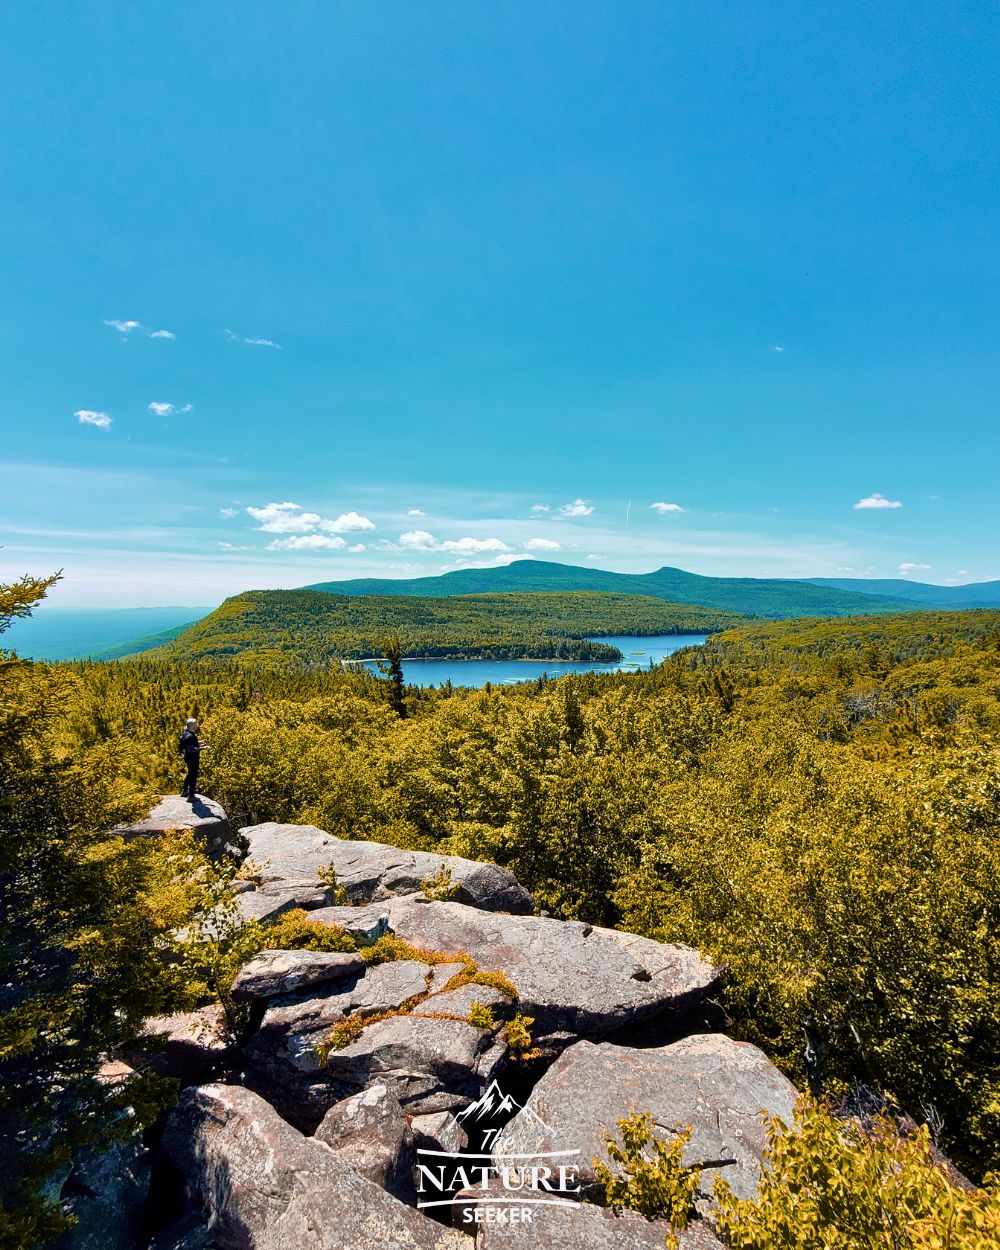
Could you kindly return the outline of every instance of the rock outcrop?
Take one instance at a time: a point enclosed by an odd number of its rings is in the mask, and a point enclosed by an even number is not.
[[[226,1034],[220,1007],[146,1023],[162,1044],[152,1060],[187,1086],[168,1121],[163,1143],[197,1207],[154,1242],[158,1250],[364,1250],[367,1246],[453,1250],[642,1250],[662,1245],[667,1226],[629,1213],[619,1216],[576,1199],[596,1190],[593,1162],[630,1109],[649,1111],[667,1129],[692,1126],[689,1161],[707,1162],[706,1188],[720,1169],[739,1196],[755,1192],[764,1142],[762,1110],[790,1120],[795,1091],[758,1049],[710,1032],[688,1037],[697,1009],[718,984],[719,970],[698,951],[600,927],[534,915],[531,897],[508,871],[491,864],[337,839],[311,826],[263,824],[240,831],[254,865],[253,876],[235,887],[242,916],[265,924],[293,906],[309,909],[311,920],[350,932],[359,951],[266,950],[243,965],[230,990],[247,1023],[237,1047]],[[583,1190],[566,1206],[526,1205],[508,1219],[511,1201],[457,1201],[450,1230],[416,1209],[419,1202],[440,1199],[439,1213],[469,1181],[454,1178],[427,1199],[425,1166],[473,1163],[502,1190],[504,1168],[513,1157],[576,1151]],[[508,1024],[515,1011],[533,1019],[531,1063],[520,1062],[508,1051]],[[682,1250],[720,1250],[709,1226],[698,1220],[681,1237]],[[403,956],[378,962],[362,949],[388,933],[407,945],[376,953]],[[164,828],[174,826],[169,811],[156,817]]]
[[[147,817],[139,821],[118,826],[111,832],[126,838],[161,836],[171,830],[191,830],[204,841],[210,853],[216,854],[224,852],[239,857],[241,852],[225,811],[219,803],[198,794],[193,801],[175,795],[161,796]]]
[[[609,1211],[593,1205],[578,1203],[570,1207],[539,1207],[531,1211],[529,1220],[496,1218],[482,1223],[477,1234],[475,1250],[663,1250],[669,1224],[661,1220],[648,1220],[629,1211],[617,1216]],[[696,1221],[680,1233],[680,1250],[723,1250],[722,1245],[705,1222]]]
[[[357,1172],[402,1201],[412,1204],[416,1201],[414,1174],[416,1161],[414,1132],[397,1098],[385,1083],[375,1083],[330,1108],[314,1134],[316,1139],[328,1145]]]
[[[723,1175],[738,1197],[749,1197],[756,1192],[765,1140],[762,1112],[766,1111],[791,1124],[796,1090],[757,1047],[718,1035],[697,1035],[659,1049],[634,1050],[626,1047],[581,1041],[566,1050],[535,1087],[525,1108],[503,1129],[493,1154],[497,1162],[524,1152],[559,1150],[568,1146],[580,1151],[580,1179],[585,1188],[595,1186],[594,1158],[609,1162],[605,1145],[608,1136],[620,1139],[618,1120],[635,1110],[650,1112],[657,1124],[669,1131],[691,1126],[693,1131],[684,1157],[687,1163],[712,1163],[702,1174],[706,1193],[718,1175]]]
[[[431,902],[411,896],[388,902],[389,926],[396,935],[423,949],[468,952],[482,968],[505,972],[517,986],[520,1009],[536,1020],[536,1040],[557,1047],[580,1037],[597,1037],[665,1013],[681,1015],[708,994],[717,983],[718,969],[692,948],[665,944],[631,934],[575,922],[530,916],[500,916],[453,902]]]
[[[231,996],[237,1001],[268,999],[297,992],[307,987],[342,980],[348,976],[361,974],[364,967],[360,956],[353,952],[325,952],[305,950],[267,950],[252,959],[240,969],[231,988]]]
[[[384,1250],[472,1250],[469,1237],[430,1221],[354,1170],[324,1142],[304,1136],[282,1119],[266,1101],[244,1088],[211,1084],[184,1092],[169,1121],[163,1143],[203,1211],[208,1227],[221,1250]]]
[[[268,823],[243,828],[240,832],[250,858],[261,867],[257,889],[240,895],[240,905],[247,917],[269,919],[292,907],[314,908],[335,903],[333,892],[321,883],[319,872],[332,870],[351,904],[369,903],[420,892],[422,882],[438,880],[459,901],[485,910],[524,914],[535,910],[532,897],[509,871],[496,865],[432,853],[402,850],[381,843],[345,841],[312,826]]]

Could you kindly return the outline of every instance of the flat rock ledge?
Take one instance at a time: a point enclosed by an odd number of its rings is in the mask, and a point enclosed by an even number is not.
[[[304,1136],[282,1119],[266,1101],[245,1088],[211,1084],[186,1090],[168,1120],[163,1144],[202,1209],[208,1230],[222,1250],[388,1250],[473,1250],[470,1237],[432,1222],[357,1172],[324,1142]]]
[[[508,1123],[498,1138],[493,1157],[499,1162],[520,1153],[574,1148],[580,1150],[580,1178],[585,1190],[597,1184],[592,1162],[597,1157],[609,1164],[606,1146],[608,1135],[620,1140],[618,1121],[632,1111],[649,1111],[657,1125],[670,1132],[692,1127],[684,1162],[713,1162],[703,1173],[703,1190],[708,1199],[716,1177],[723,1175],[737,1196],[744,1199],[756,1194],[765,1142],[763,1111],[777,1116],[791,1126],[796,1090],[757,1047],[717,1034],[691,1036],[664,1048],[637,1050],[606,1043],[595,1045],[584,1040],[566,1049],[534,1089],[524,1108]]]
[[[437,880],[448,883],[456,900],[478,909],[527,915],[534,910],[534,899],[508,870],[497,865],[426,852],[409,851],[374,842],[352,841],[337,838],[313,826],[268,822],[239,830],[252,862],[262,866],[256,889],[240,894],[238,903],[248,919],[268,920],[293,907],[317,908],[334,903],[332,891],[321,883],[319,871],[332,869],[350,904],[369,903],[420,892],[422,881]]]
[[[535,1038],[558,1049],[579,1037],[598,1037],[665,1013],[680,1016],[697,1004],[718,984],[719,969],[693,949],[581,923],[533,916],[499,916],[454,902],[435,902],[412,896],[388,902],[389,927],[399,937],[422,949],[468,952],[482,969],[504,971],[517,986],[520,1011],[535,1018]]]
[[[227,815],[221,804],[198,794],[193,802],[177,795],[160,796],[148,815],[142,820],[117,826],[110,832],[127,839],[139,837],[157,837],[173,830],[191,830],[200,838],[204,839],[210,852],[225,852],[240,856]]]

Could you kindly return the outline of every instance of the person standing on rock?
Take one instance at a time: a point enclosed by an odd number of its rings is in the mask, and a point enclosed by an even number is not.
[[[180,795],[193,802],[196,797],[201,751],[208,749],[208,744],[201,743],[198,737],[198,721],[194,718],[189,718],[179,740],[179,752],[183,755],[187,772]]]

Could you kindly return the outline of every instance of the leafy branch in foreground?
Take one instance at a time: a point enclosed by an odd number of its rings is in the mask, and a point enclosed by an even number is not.
[[[995,1250],[1000,1241],[1000,1196],[992,1186],[979,1190],[955,1185],[937,1159],[927,1125],[905,1136],[891,1118],[880,1115],[868,1126],[856,1120],[841,1120],[815,1100],[801,1099],[792,1131],[775,1118],[768,1119],[764,1170],[756,1198],[738,1200],[723,1178],[716,1182],[718,1228],[733,1250]]]

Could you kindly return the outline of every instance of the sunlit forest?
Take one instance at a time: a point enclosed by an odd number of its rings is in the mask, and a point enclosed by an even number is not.
[[[239,660],[155,653],[115,662],[50,665],[3,662],[3,828],[6,902],[3,983],[17,987],[29,959],[41,959],[50,972],[8,995],[0,1059],[21,1090],[0,1115],[58,1119],[51,1090],[41,1111],[35,1104],[56,1051],[85,1059],[181,993],[176,969],[166,974],[150,966],[150,941],[183,911],[183,893],[148,849],[101,842],[98,832],[139,811],[153,793],[177,791],[182,773],[175,742],[185,716],[198,716],[209,744],[201,788],[226,806],[234,825],[268,820],[311,822],[335,834],[494,860],[510,867],[548,912],[698,946],[726,966],[723,1008],[736,1035],[758,1043],[802,1087],[838,1100],[872,1090],[934,1128],[942,1147],[976,1180],[1000,1162],[1000,612],[971,611],[740,625],[641,673],[577,676],[502,688],[405,690],[405,717],[392,704],[388,681],[328,664],[275,662],[266,632],[257,651],[244,616]],[[3,618],[28,610],[44,583],[6,589]],[[63,1011],[58,1040],[44,1042],[44,1020]],[[127,953],[127,967],[103,974]],[[22,932],[9,929],[19,907]]]
[[[240,657],[259,663],[324,666],[336,658],[357,659],[381,655],[386,632],[399,633],[406,656],[447,658],[613,660],[622,654],[615,647],[588,640],[588,635],[653,635],[707,632],[726,628],[744,619],[738,614],[632,594],[573,591],[553,593],[502,593],[433,598],[384,595],[359,597],[339,596],[307,589],[287,591],[250,591],[233,597],[185,631],[166,640],[163,656],[174,660]]]

